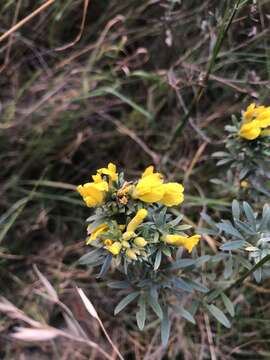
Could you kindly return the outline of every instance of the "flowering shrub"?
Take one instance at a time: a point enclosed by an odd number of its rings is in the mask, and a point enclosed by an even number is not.
[[[241,205],[237,200],[233,200],[231,220],[214,221],[209,215],[202,213],[202,218],[207,225],[200,233],[210,235],[216,243],[220,242],[218,254],[200,256],[198,246],[202,236],[190,231],[191,226],[181,223],[183,215],[176,210],[172,211],[172,207],[180,205],[184,200],[184,186],[175,182],[166,182],[162,174],[155,171],[153,166],[149,166],[137,180],[131,181],[125,179],[122,172],[118,173],[115,164],[109,163],[107,167],[98,169],[91,181],[76,187],[87,206],[94,209],[94,213],[88,218],[87,237],[86,242],[90,250],[78,261],[83,265],[95,267],[100,266],[98,278],[104,278],[110,269],[118,270],[123,280],[111,281],[107,284],[112,288],[124,290],[127,294],[118,304],[115,309],[115,314],[120,313],[130,302],[137,302],[136,320],[140,331],[144,328],[146,320],[155,314],[159,318],[161,325],[161,335],[163,344],[168,343],[170,327],[169,313],[173,312],[195,324],[194,315],[200,306],[226,327],[230,327],[230,320],[216,304],[220,304],[230,316],[234,316],[234,305],[226,294],[234,285],[240,285],[245,278],[252,273],[257,282],[270,275],[270,269],[266,262],[270,259],[270,211],[268,205],[264,205],[261,218],[246,201]],[[268,134],[270,123],[270,108],[251,104],[243,114],[240,122],[234,117],[232,126],[226,126],[229,135],[225,142],[227,152],[218,152],[213,155],[219,159],[218,165],[229,164],[229,173],[233,182],[238,182],[241,190],[246,191],[252,186],[258,185],[263,178],[269,178],[269,158],[270,144]],[[268,193],[267,186],[256,189],[264,195]],[[187,294],[189,298],[189,310],[183,307]]]
[[[258,106],[251,104],[247,108],[242,114],[240,121],[234,115],[232,118],[233,125],[228,125],[224,128],[229,133],[224,142],[227,151],[219,151],[214,153],[213,156],[218,159],[217,166],[225,166],[228,168],[227,177],[232,186],[239,187],[239,195],[248,192],[252,199],[257,200],[260,195],[270,195],[267,184],[270,179],[270,107]],[[223,181],[213,180],[221,185]]]
[[[202,282],[201,268],[208,257],[199,257],[196,248],[200,240],[200,235],[192,233],[188,235],[186,231],[190,230],[191,226],[186,224],[180,224],[183,218],[182,213],[175,217],[169,209],[173,206],[180,205],[184,200],[184,189],[181,184],[173,182],[165,182],[163,176],[154,170],[153,166],[148,167],[137,181],[125,181],[123,173],[118,174],[115,165],[110,163],[107,168],[97,169],[97,174],[92,176],[93,181],[79,186],[78,190],[88,207],[95,207],[95,213],[88,218],[87,237],[86,243],[92,249],[80,259],[80,263],[89,266],[102,266],[98,277],[104,277],[111,267],[118,269],[125,278],[121,281],[110,282],[109,286],[114,288],[127,289],[129,293],[115,308],[116,314],[123,309],[132,301],[136,299],[138,307],[136,317],[139,328],[143,329],[149,307],[160,318],[162,326],[162,339],[165,344],[167,340],[169,328],[168,313],[169,309],[176,309],[179,314],[191,322],[195,322],[193,315],[181,306],[178,301],[186,293],[198,292],[204,294],[209,290]],[[196,301],[200,298],[196,295]]]

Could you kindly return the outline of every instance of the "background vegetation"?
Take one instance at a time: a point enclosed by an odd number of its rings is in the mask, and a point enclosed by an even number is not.
[[[175,317],[169,348],[161,349],[157,323],[151,323],[143,334],[137,330],[135,321],[128,312],[113,317],[113,309],[123,294],[117,296],[115,291],[96,279],[92,271],[76,265],[76,260],[85,253],[85,219],[90,213],[74,190],[74,185],[84,182],[94,170],[112,161],[125,171],[130,178],[137,176],[148,164],[154,164],[171,179],[183,182],[185,186],[186,201],[183,207],[187,222],[199,224],[202,209],[217,215],[219,211],[226,211],[237,190],[233,187],[226,193],[209,181],[215,176],[225,180],[225,173],[218,174],[210,153],[223,148],[224,127],[230,120],[230,115],[239,112],[254,100],[269,105],[270,58],[269,33],[270,1],[152,0],[108,1],[102,0],[83,1],[58,0],[47,7],[0,43],[1,76],[0,131],[1,184],[0,189],[0,293],[34,319],[61,328],[64,321],[58,308],[39,295],[44,287],[33,268],[34,263],[57,290],[60,298],[71,310],[91,339],[111,353],[111,349],[96,322],[86,311],[74,289],[76,285],[82,287],[95,306],[104,325],[126,359],[270,359],[270,311],[268,282],[259,287],[247,280],[241,294],[236,288],[231,297],[236,305],[237,312],[231,330],[223,328],[203,314],[198,314],[196,327]],[[37,343],[14,341],[9,336],[19,321],[0,314],[0,359],[89,359],[100,358],[99,353],[83,344],[63,339]],[[2,34],[41,5],[44,1],[9,0],[0,3],[0,30]],[[81,26],[83,31],[81,39],[76,41]],[[216,244],[209,242],[214,252]],[[85,14],[86,22],[81,24]]]

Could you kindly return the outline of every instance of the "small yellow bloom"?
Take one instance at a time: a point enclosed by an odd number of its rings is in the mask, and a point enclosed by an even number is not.
[[[146,246],[147,242],[143,237],[136,237],[134,240],[134,244],[139,247],[143,247]]]
[[[95,229],[91,231],[90,229],[90,234],[91,234],[86,243],[86,244],[90,244],[93,240],[95,240],[102,234],[108,230],[108,225],[104,223],[99,225],[95,228]]]
[[[130,248],[130,245],[128,241],[124,240],[121,242],[123,247],[126,248]]]
[[[90,182],[83,185],[78,185],[77,190],[83,198],[83,199],[86,203],[86,205],[90,207],[94,207],[100,205],[104,202],[105,195],[108,190],[108,184],[105,180],[100,182]]]
[[[251,103],[243,114],[243,123],[240,128],[239,136],[248,140],[253,140],[262,135],[269,135],[268,129],[266,128],[270,127],[270,107],[260,106],[256,107],[256,103]],[[265,129],[267,130],[261,130]]]
[[[134,232],[137,228],[143,221],[144,220],[148,213],[149,212],[145,209],[141,209],[139,210],[138,210],[135,216],[129,223],[127,226],[127,232]]]
[[[185,247],[190,253],[192,251],[193,247],[197,245],[200,240],[201,236],[196,234],[190,237],[177,234],[170,234],[163,237],[164,242],[168,243],[168,244],[177,246],[181,246]]]
[[[109,177],[111,181],[116,181],[118,179],[118,175],[116,165],[112,164],[114,163],[109,163],[107,168],[102,168],[97,170],[97,174],[101,175],[105,175],[109,176]]]
[[[113,244],[105,247],[106,249],[114,255],[118,255],[120,252],[122,248],[122,244],[119,242],[114,242]]]
[[[184,198],[184,193],[183,195],[184,189],[184,188],[181,184],[177,183],[165,183],[167,184],[163,184],[164,193],[162,199],[159,201],[163,204],[168,207],[178,205],[183,202]]]
[[[247,180],[243,180],[240,182],[240,186],[245,189],[249,188],[249,182]]]
[[[110,239],[105,239],[104,242],[104,244],[108,247],[112,245],[113,243],[114,242]]]
[[[162,198],[164,194],[163,183],[163,179],[161,174],[159,173],[154,173],[154,169],[153,166],[149,166],[145,171],[142,176],[135,188],[132,195],[134,199],[139,199],[142,201],[151,203],[154,202],[159,202]]]
[[[135,251],[132,249],[127,249],[126,252],[126,256],[133,260],[137,260],[137,256]]]
[[[122,238],[123,240],[128,241],[133,237],[135,236],[135,233],[132,231],[127,231],[123,233]]]

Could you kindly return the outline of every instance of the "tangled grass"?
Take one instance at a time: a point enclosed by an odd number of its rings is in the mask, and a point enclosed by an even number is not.
[[[0,264],[1,308],[6,310],[0,314],[0,359],[76,359],[101,358],[98,347],[115,359],[117,347],[127,359],[243,359],[268,359],[270,355],[269,332],[269,281],[260,286],[247,279],[241,294],[236,288],[232,293],[237,312],[230,331],[211,321],[205,313],[198,314],[197,328],[176,316],[172,319],[174,328],[168,349],[162,348],[156,322],[149,323],[143,337],[127,312],[115,318],[112,310],[119,301],[114,292],[95,280],[94,273],[76,265],[76,260],[85,253],[83,219],[87,217],[87,210],[75,191],[75,184],[79,184],[96,169],[111,161],[124,168],[129,178],[134,178],[150,163],[157,165],[169,178],[183,183],[188,194],[182,208],[187,223],[201,225],[200,211],[209,212],[217,219],[222,211],[228,211],[236,190],[228,181],[226,192],[209,180],[216,177],[226,180],[211,157],[212,152],[223,148],[224,128],[233,113],[237,113],[253,100],[263,103],[268,102],[270,69],[269,56],[269,1],[172,1],[108,1],[94,0],[85,8],[86,1],[54,1],[1,42],[0,158],[2,167],[0,193]],[[29,319],[43,325],[47,331],[66,330],[65,316],[74,317],[69,326],[78,326],[87,337],[84,342],[62,336],[25,342],[10,336],[16,327]],[[41,5],[42,1],[31,2],[10,0],[0,5],[1,35]],[[88,314],[84,304],[75,289],[75,283],[90,297],[115,348],[110,345],[98,321]],[[207,237],[202,249],[209,245],[214,253],[218,247],[211,237]],[[83,25],[84,11],[88,12]],[[76,39],[83,28],[81,39]],[[98,345],[95,349],[89,341]]]

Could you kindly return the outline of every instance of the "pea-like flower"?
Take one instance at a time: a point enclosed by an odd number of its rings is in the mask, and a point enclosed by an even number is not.
[[[132,194],[133,198],[138,199],[144,202],[150,203],[154,203],[158,202],[168,207],[178,205],[183,202],[184,198],[183,191],[184,193],[184,188],[181,184],[172,182],[173,183],[163,183],[163,176],[159,173],[154,173],[154,166],[149,166],[144,172],[141,178],[136,185]]]
[[[91,228],[89,229],[90,235],[86,242],[87,245],[98,238],[103,234],[107,232],[109,228],[107,224],[105,223],[103,223],[99,225],[92,230],[91,229]]]
[[[194,235],[189,237],[178,234],[168,234],[163,237],[163,241],[168,244],[176,246],[182,246],[187,249],[189,253],[192,251],[195,246],[199,243],[201,236],[197,234]]]
[[[117,180],[118,179],[118,175],[116,165],[112,163],[109,163],[107,167],[108,168],[102,168],[97,170],[97,174],[103,175],[107,175],[112,182]]]
[[[139,209],[134,218],[128,223],[127,228],[127,232],[135,232],[135,231],[138,227],[144,220],[147,215],[148,215],[148,211],[145,209]]]
[[[83,198],[83,199],[88,207],[95,207],[100,205],[104,202],[107,191],[108,193],[109,187],[108,183],[104,180],[102,178],[100,175],[94,175],[93,178],[93,182],[86,183],[83,185],[78,185],[77,190]]]
[[[243,119],[241,127],[240,126],[239,136],[248,140],[253,140],[257,138],[262,135],[265,136],[269,135],[269,129],[267,129],[270,125],[270,107],[260,106],[256,107],[256,103],[253,103],[248,106],[246,110],[243,114]]]

